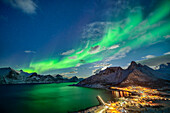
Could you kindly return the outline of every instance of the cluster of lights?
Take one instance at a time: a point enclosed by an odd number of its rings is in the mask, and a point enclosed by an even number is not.
[[[111,87],[111,89],[115,90],[119,90],[119,94],[120,96],[119,101],[114,102],[110,102],[110,104],[107,104],[107,109],[105,111],[108,113],[124,113],[133,111],[138,112],[140,111],[138,110],[146,110],[146,107],[159,107],[163,105],[153,102],[156,100],[170,100],[170,99],[161,96],[160,97],[161,93],[155,89],[147,88],[138,86],[134,87],[135,86],[130,86],[128,87],[123,88],[115,87]],[[126,96],[131,96],[128,98],[126,98]],[[142,109],[139,109],[140,108]]]

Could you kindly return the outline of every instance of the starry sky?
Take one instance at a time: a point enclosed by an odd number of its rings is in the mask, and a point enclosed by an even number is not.
[[[36,72],[40,74],[56,74],[58,73],[64,75],[71,76],[75,75],[81,77],[86,77],[106,68],[112,66],[119,66],[126,68],[132,60],[139,62],[146,62],[152,67],[164,63],[170,62],[170,1],[168,0],[92,0],[49,0],[51,1],[43,0],[1,0],[0,3],[0,67],[11,67],[17,70],[21,69],[27,72]]]

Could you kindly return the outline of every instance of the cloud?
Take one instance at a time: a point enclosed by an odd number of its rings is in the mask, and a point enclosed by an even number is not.
[[[91,38],[102,37],[103,34],[107,32],[105,30],[106,26],[111,25],[112,25],[112,22],[94,22],[92,23],[91,23],[85,26],[82,34],[82,38]]]
[[[91,47],[91,50],[90,48],[89,53],[94,54],[99,52],[100,48],[100,46],[98,44],[97,46]]]
[[[60,73],[61,75],[74,74],[79,73],[76,71],[72,71],[70,72]]]
[[[79,54],[83,52],[85,50],[82,50],[78,52],[75,54]]]
[[[153,55],[148,55],[143,57],[141,57],[147,59],[156,57]]]
[[[5,0],[3,1],[9,4],[13,7],[21,10],[25,13],[29,14],[33,14],[37,12],[36,11],[37,6],[33,0]]]
[[[79,70],[76,68],[71,68],[74,70]]]
[[[82,40],[85,42],[90,40],[91,45],[92,43],[96,43],[102,39],[105,34],[107,34],[107,32],[106,28],[111,28],[115,27],[113,22],[104,22],[98,21],[100,22],[94,22],[87,25],[83,28],[82,35]]]
[[[108,67],[110,66],[105,66],[104,68],[103,66],[101,70],[104,70]]]
[[[97,69],[92,70],[92,74],[96,74],[103,70],[104,70],[109,66],[104,66],[104,67]]]
[[[121,67],[124,69],[127,69],[131,63],[127,63],[127,65]]]
[[[26,53],[37,53],[35,51],[27,50],[23,51]]]
[[[107,64],[104,63],[100,63],[102,64],[98,64],[93,67],[108,67],[112,65],[113,64],[105,63]]]
[[[80,60],[80,63],[86,63],[86,61],[84,60]]]
[[[69,55],[74,52],[76,51],[73,49],[72,50],[68,50],[68,51],[62,53],[61,55]]]
[[[113,60],[120,59],[127,56],[125,55],[132,49],[130,47],[126,47],[119,50],[119,51],[112,56],[107,58],[105,61],[108,61],[106,62]]]
[[[92,70],[92,74],[96,74],[100,72],[102,69],[103,68],[98,68],[100,69],[96,69]]]
[[[115,49],[119,47],[119,45],[114,45],[108,48],[109,49]]]
[[[75,67],[77,67],[81,66],[81,63],[78,63],[78,65],[77,63]]]
[[[71,56],[73,57],[69,57],[69,59],[76,59],[78,57],[76,56]]]
[[[87,41],[87,43],[85,47],[85,49],[88,48],[89,44],[89,41]]]
[[[169,62],[170,62],[170,54],[165,55],[152,58],[139,61],[137,62],[142,64],[145,65],[152,66],[156,66],[161,64],[165,64]]]
[[[75,54],[79,54],[82,53],[87,47],[88,49],[89,42],[88,40],[87,43],[85,47],[85,48]]]
[[[163,37],[167,38],[166,39],[170,38],[170,35],[167,35]]]
[[[92,70],[92,74],[95,74],[100,72],[101,71],[106,69],[106,68],[111,66],[113,64],[105,63],[101,63],[94,66],[95,67],[102,67],[97,69]]]
[[[166,53],[163,54],[165,55],[169,55],[170,53],[170,52],[166,52]]]

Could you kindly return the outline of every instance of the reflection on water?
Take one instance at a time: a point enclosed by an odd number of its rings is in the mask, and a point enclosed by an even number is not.
[[[130,97],[132,94],[132,93],[125,91],[112,91],[112,94],[114,98],[126,97]]]
[[[0,113],[7,113],[5,112],[12,113],[65,113],[73,111],[76,111],[84,109],[88,107],[91,107],[99,104],[96,98],[97,95],[101,95],[105,101],[112,100],[112,96],[110,92],[103,90],[79,87],[71,86],[67,86],[72,84],[74,83],[61,83],[59,84],[46,84],[26,85],[6,85],[0,86]]]
[[[64,113],[81,110],[90,107],[94,106],[99,104],[96,98],[97,94],[101,96],[105,102],[112,101],[111,105],[108,110],[115,111],[117,110],[127,108],[124,110],[128,110],[135,106],[136,106],[138,110],[141,106],[146,106],[151,105],[155,107],[154,102],[155,101],[151,102],[153,98],[153,100],[164,100],[165,98],[157,96],[156,95],[157,91],[153,89],[144,88],[138,87],[127,87],[122,89],[118,88],[111,88],[115,90],[116,91],[107,92],[109,91],[89,88],[78,87],[72,86],[67,86],[74,83],[63,83],[59,84],[47,84],[25,85],[6,85],[0,86],[0,113],[4,113],[8,112],[9,113]],[[134,93],[139,93],[139,95],[134,95]],[[155,95],[151,95],[151,93],[153,94]]]

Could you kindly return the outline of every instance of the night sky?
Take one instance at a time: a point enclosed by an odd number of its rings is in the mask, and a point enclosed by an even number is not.
[[[149,63],[151,67],[163,63],[170,62],[170,0],[49,0],[1,0],[0,3],[0,67],[11,67],[17,70],[21,69],[27,72],[36,72],[40,74],[56,74],[58,73],[64,75],[71,76],[75,75],[81,77],[86,77],[92,75],[97,70],[102,70],[111,66],[121,66],[126,68],[132,60],[139,62],[146,60],[152,59],[152,63]],[[155,59],[154,63],[152,66],[153,59]]]

